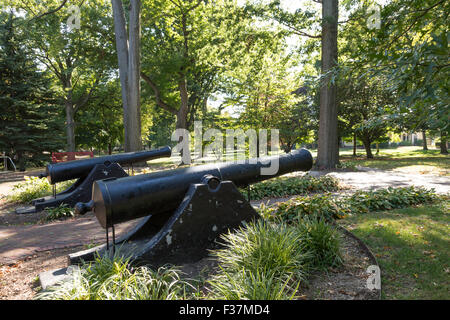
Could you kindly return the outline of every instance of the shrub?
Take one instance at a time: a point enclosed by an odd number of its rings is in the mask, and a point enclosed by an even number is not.
[[[251,186],[251,200],[258,200],[267,197],[281,197],[306,193],[319,192],[336,191],[340,189],[338,180],[334,177],[328,176],[313,177],[309,175],[307,175],[300,177],[281,177],[261,182]],[[247,197],[247,192],[242,189],[242,193]]]
[[[434,191],[434,189],[429,190],[419,187],[411,187],[395,188],[389,187],[384,189],[380,189],[375,191],[358,191],[349,197],[345,199],[340,200],[340,207],[346,211],[354,214],[403,208],[424,203],[429,203],[438,200],[439,196]]]

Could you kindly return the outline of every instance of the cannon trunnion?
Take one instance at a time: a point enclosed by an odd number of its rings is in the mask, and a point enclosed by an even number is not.
[[[251,159],[241,163],[230,163],[210,164],[129,177],[99,180],[95,182],[92,191],[92,200],[86,203],[78,203],[75,209],[76,213],[83,214],[89,211],[93,211],[102,227],[108,232],[108,228],[114,228],[114,224],[141,218],[134,229],[112,243],[113,248],[120,248],[119,253],[125,256],[130,256],[136,261],[158,266],[168,263],[178,264],[197,261],[207,254],[207,250],[215,246],[215,240],[220,234],[239,227],[259,217],[257,213],[236,187],[242,187],[294,171],[309,171],[313,164],[313,159],[309,151],[300,149],[284,155],[268,157],[263,159]],[[68,255],[69,264],[78,264],[82,261],[94,260],[96,254],[111,254],[110,243],[105,244],[94,248]],[[267,175],[261,172],[274,164],[278,163],[278,169],[275,174]]]

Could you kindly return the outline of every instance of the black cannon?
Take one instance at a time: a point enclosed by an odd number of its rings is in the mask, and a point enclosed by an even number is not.
[[[91,199],[93,183],[97,180],[114,177],[119,178],[129,176],[120,165],[130,164],[171,156],[171,148],[167,146],[162,148],[146,151],[132,152],[80,160],[50,164],[47,165],[45,173],[40,175],[41,178],[46,177],[52,185],[58,182],[77,179],[75,183],[67,189],[57,194],[55,193],[51,196],[35,199],[31,202],[33,206],[15,209],[18,214],[38,212],[46,208],[56,207],[63,204],[73,207],[76,203],[88,201]]]
[[[133,230],[116,241],[113,235],[112,248],[120,244],[120,252],[137,260],[157,266],[166,263],[192,262],[201,259],[214,242],[218,235],[258,217],[257,213],[236,187],[242,187],[294,171],[309,171],[313,164],[313,159],[309,151],[302,149],[284,155],[248,160],[243,163],[231,163],[209,164],[122,178],[113,178],[95,181],[92,192],[92,200],[87,203],[78,203],[75,208],[76,214],[83,214],[90,211],[94,212],[101,226],[105,229],[108,236],[108,228],[114,228],[115,224],[143,217]],[[69,264],[79,264],[82,260],[87,261],[94,259],[96,253],[103,254],[109,249],[110,245],[107,237],[107,244],[69,255]],[[266,175],[262,172],[278,162],[278,169],[274,174]]]

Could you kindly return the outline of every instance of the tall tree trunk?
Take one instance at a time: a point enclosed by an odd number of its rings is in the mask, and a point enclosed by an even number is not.
[[[357,155],[356,151],[357,147],[357,139],[356,132],[354,132],[353,137],[353,157],[356,157]]]
[[[128,122],[128,100],[129,102],[128,93],[128,75],[128,39],[126,31],[126,25],[125,16],[121,0],[111,0],[113,9],[114,29],[115,33],[117,56],[118,56],[119,74],[121,87],[123,110],[124,136],[124,149],[129,151],[130,147],[129,142]]]
[[[176,128],[179,129],[187,129],[187,125],[188,105],[188,100],[187,83],[184,75],[180,75],[180,79],[178,83],[179,90],[180,94],[180,108],[177,113],[177,117]]]
[[[423,146],[423,150],[426,150],[424,151],[428,150],[426,136],[426,132],[424,129],[422,132]]]
[[[440,153],[443,154],[448,154],[447,145],[447,135],[441,131],[440,134],[441,139],[440,144]]]
[[[130,0],[130,11],[129,36],[127,38],[125,16],[123,6],[121,0],[111,0],[113,9],[114,23],[120,78],[124,113],[123,112],[124,122],[124,137],[125,141],[124,146],[125,152],[142,150],[141,134],[140,111],[140,51],[140,0]]]
[[[67,151],[70,152],[75,152],[75,131],[74,112],[73,105],[71,101],[66,98],[65,103],[66,117],[67,129],[66,127],[67,143]]]
[[[371,149],[371,141],[368,139],[363,139],[363,144],[365,148],[366,154],[367,159],[372,159],[373,157],[373,155]]]
[[[180,79],[178,84],[180,95],[180,108],[176,115],[177,119],[176,124],[176,129],[188,129],[187,127],[188,105],[188,99],[187,84],[186,79],[184,75],[180,75]],[[188,154],[181,154],[182,159],[186,159],[186,163],[183,161],[184,164],[190,164],[191,162],[190,152],[188,150]],[[178,142],[182,141],[183,137],[180,137]],[[182,152],[187,151],[183,149]]]
[[[339,160],[339,151],[336,139],[338,134],[337,127],[337,106],[336,85],[330,83],[330,76],[328,75],[322,79],[320,94],[320,107],[319,130],[318,149],[317,166],[320,168],[335,168]],[[337,45],[338,0],[323,0],[322,5],[322,74],[326,73],[335,66],[338,58]]]
[[[73,93],[71,77],[72,79],[71,72],[67,72],[65,76],[61,81],[62,82],[65,94],[64,100],[64,104],[66,116],[66,128],[67,150],[69,152],[76,152],[75,141],[75,123],[74,119],[75,113],[73,98]]]
[[[128,106],[129,116],[128,120],[129,130],[129,151],[137,151],[142,150],[141,132],[140,99],[140,38],[141,34],[140,29],[140,12],[141,0],[131,0],[129,31],[128,74],[129,105]]]
[[[18,163],[19,172],[20,171],[26,171],[26,167],[24,155],[22,151],[17,151]]]
[[[64,99],[64,103],[66,115],[66,125],[67,147],[67,152],[75,152],[75,123],[74,118],[75,112],[74,108],[73,97],[72,84],[70,74],[64,83],[64,91],[67,93]]]

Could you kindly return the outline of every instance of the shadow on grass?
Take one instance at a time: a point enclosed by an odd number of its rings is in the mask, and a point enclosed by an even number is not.
[[[437,167],[437,168],[445,170],[450,170],[450,157],[445,156],[441,155],[434,157],[416,157],[412,156],[408,157],[400,156],[402,157],[395,157],[395,155],[380,155],[370,159],[360,156],[356,157],[346,156],[342,156],[339,158],[343,161],[353,162],[357,165],[379,168],[380,169],[393,169],[403,167],[422,165]]]
[[[345,226],[351,228],[353,232],[365,242],[376,256],[380,265],[382,275],[383,299],[449,299],[449,284],[450,262],[449,251],[450,238],[449,217],[443,205],[434,205],[415,208],[402,209],[379,213],[373,213],[354,216],[340,222]]]

